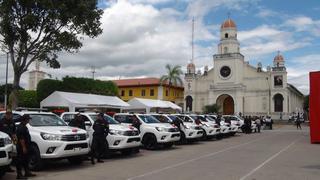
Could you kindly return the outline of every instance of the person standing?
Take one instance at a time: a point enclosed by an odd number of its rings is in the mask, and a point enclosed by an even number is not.
[[[256,117],[255,124],[256,122],[257,128],[258,133],[260,133],[261,127],[261,121],[259,117]]]
[[[16,129],[15,122],[14,122],[12,117],[12,113],[11,111],[7,111],[5,114],[5,116],[1,119],[0,124],[0,131],[1,131],[9,135],[9,136],[15,145],[16,143]],[[14,170],[9,166],[7,170],[7,172],[14,172]]]
[[[296,123],[297,131],[298,129],[302,130],[301,125],[301,121],[299,117],[296,119]]]
[[[69,122],[69,126],[74,127],[80,128],[81,129],[86,130],[85,122],[84,121],[80,113],[79,113],[77,114],[76,114],[74,119],[73,119]]]
[[[96,121],[94,122],[93,127],[94,131],[93,133],[93,137],[91,151],[91,163],[94,164],[95,164],[95,160],[93,159],[97,158],[97,162],[99,163],[103,163],[105,161],[101,160],[106,151],[107,143],[108,143],[106,139],[109,132],[109,125],[107,121],[107,120],[104,119],[104,115],[103,113],[99,113]]]
[[[16,165],[17,171],[17,179],[26,179],[29,177],[33,177],[37,175],[33,174],[32,174],[30,170],[28,165],[29,163],[29,157],[32,152],[31,151],[31,137],[28,129],[26,125],[28,124],[30,120],[30,116],[25,114],[20,119],[21,122],[17,128],[17,134],[16,132],[17,140],[17,147],[16,145],[17,153],[17,161]],[[22,173],[22,168],[24,168],[25,173],[24,177]]]

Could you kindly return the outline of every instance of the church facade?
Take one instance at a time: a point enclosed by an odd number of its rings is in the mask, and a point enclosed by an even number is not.
[[[267,67],[266,72],[262,67],[261,62],[255,67],[246,62],[244,57],[240,52],[240,44],[237,39],[237,26],[230,18],[221,24],[220,34],[220,42],[218,45],[218,53],[213,56],[213,62],[214,66],[211,70],[206,66],[203,73],[196,71],[195,64],[192,62],[187,65],[187,72],[185,76],[184,108],[186,112],[202,112],[204,105],[217,104],[220,108],[219,110],[221,114],[230,114],[257,115],[270,115],[274,118],[280,118],[287,119],[290,113],[302,110],[303,105],[304,95],[292,85],[287,82],[287,74],[284,57],[279,53],[273,58],[273,67]]]

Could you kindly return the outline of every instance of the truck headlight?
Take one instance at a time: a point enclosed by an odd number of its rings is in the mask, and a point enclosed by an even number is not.
[[[60,141],[62,136],[60,135],[54,134],[44,133],[40,133],[42,138],[45,140],[52,141]]]
[[[160,132],[166,131],[165,130],[165,128],[161,127],[155,127],[155,129],[159,131]]]
[[[112,129],[110,129],[109,132],[111,135],[124,135],[125,133],[125,131],[116,130]]]
[[[185,127],[184,125],[185,129],[190,129],[190,126],[185,125]]]
[[[5,138],[4,139],[4,146],[11,144],[12,144],[12,140],[8,137],[7,137]]]

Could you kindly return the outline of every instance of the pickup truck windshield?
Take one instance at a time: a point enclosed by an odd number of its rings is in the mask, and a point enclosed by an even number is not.
[[[166,117],[167,116],[159,115],[151,115],[154,117],[158,120],[163,123],[171,123],[172,121],[172,120]]]
[[[139,118],[146,123],[149,123],[147,124],[152,123],[159,123],[161,122],[157,120],[157,119],[150,115],[138,115]]]
[[[108,121],[109,124],[121,124],[119,122],[115,120],[111,117],[107,115],[104,115],[104,119],[107,121]],[[98,116],[97,114],[93,115],[88,115],[95,121],[96,121]]]
[[[29,123],[32,126],[67,126],[67,124],[61,119],[57,116],[52,114],[30,114],[31,119],[32,118]]]

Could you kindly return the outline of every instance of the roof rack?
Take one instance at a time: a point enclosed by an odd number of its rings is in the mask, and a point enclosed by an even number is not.
[[[19,111],[33,111],[44,112],[48,112],[48,109],[46,108],[34,108],[22,107],[18,107],[14,110]]]

